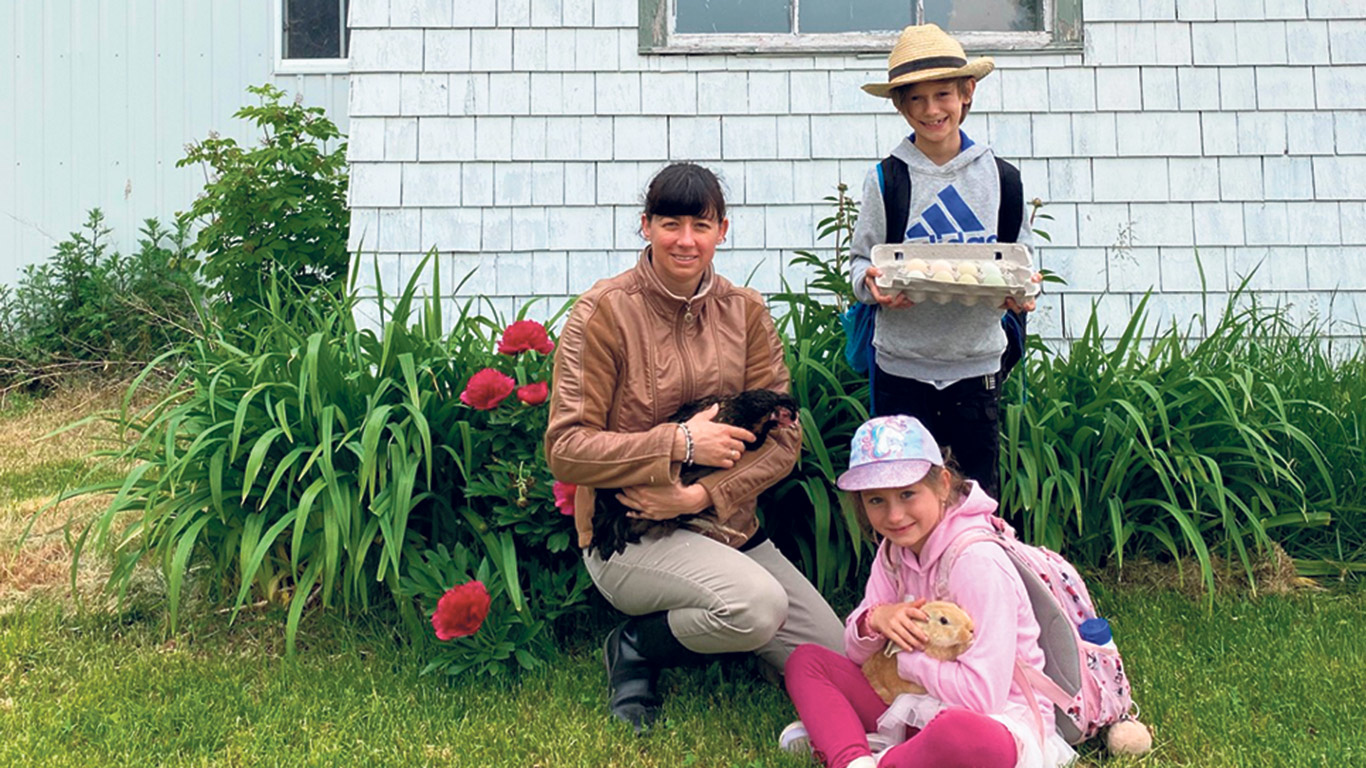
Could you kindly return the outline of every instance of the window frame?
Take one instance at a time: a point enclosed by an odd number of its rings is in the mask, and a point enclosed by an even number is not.
[[[674,32],[674,0],[639,0],[639,53],[646,54],[784,54],[804,55],[824,53],[843,54],[887,53],[895,44],[899,32],[871,33],[722,33],[682,34]],[[1046,52],[1073,51],[1082,49],[1082,0],[1045,0],[1045,30],[1025,32],[951,32],[972,53]]]
[[[274,70],[275,74],[283,75],[294,74],[345,74],[350,72],[349,57],[321,59],[284,58],[284,21],[286,0],[273,0],[272,7]],[[346,10],[349,6],[349,0],[337,0],[342,15],[340,29],[343,36],[343,45],[349,27]]]

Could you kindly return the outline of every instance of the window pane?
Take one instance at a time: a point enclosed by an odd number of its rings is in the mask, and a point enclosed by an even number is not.
[[[924,0],[925,23],[935,23],[947,30],[964,31],[1040,31],[1044,29],[1042,7],[1042,0]]]
[[[799,30],[804,33],[899,31],[907,25],[913,24],[914,0],[805,0],[799,4]]]
[[[346,58],[342,40],[344,3],[334,0],[283,0],[285,8],[284,21],[284,46],[283,57],[289,59],[327,59]]]
[[[675,31],[679,33],[729,33],[790,32],[790,0],[677,0],[677,13]]]

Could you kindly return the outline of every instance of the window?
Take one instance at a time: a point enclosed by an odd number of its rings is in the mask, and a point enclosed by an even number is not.
[[[349,42],[349,29],[346,22],[349,0],[275,0],[276,71],[283,73],[314,72],[346,72]]]
[[[676,53],[888,52],[904,25],[932,22],[953,33],[966,47],[976,52],[1047,48],[1074,48],[1080,45],[1080,0],[642,0],[640,44],[641,52]]]

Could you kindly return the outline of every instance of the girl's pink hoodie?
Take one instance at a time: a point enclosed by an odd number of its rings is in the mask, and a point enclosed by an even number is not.
[[[998,505],[973,482],[969,496],[961,503],[948,511],[926,540],[919,557],[908,549],[898,548],[902,555],[899,593],[887,566],[887,542],[880,545],[863,600],[847,619],[845,635],[846,655],[859,666],[887,643],[883,636],[861,634],[859,628],[867,611],[876,605],[920,598],[952,600],[973,618],[976,630],[972,646],[955,661],[941,662],[917,651],[897,655],[900,676],[920,683],[930,694],[949,705],[988,715],[1003,713],[1007,701],[1028,707],[1022,690],[1012,681],[1016,656],[1042,671],[1045,658],[1037,643],[1040,631],[1022,582],[1002,548],[991,542],[978,542],[961,551],[948,580],[949,595],[935,596],[933,590],[940,558],[957,535],[972,528],[992,529],[988,519]],[[1045,727],[1051,732],[1054,722],[1051,703],[1039,705]]]

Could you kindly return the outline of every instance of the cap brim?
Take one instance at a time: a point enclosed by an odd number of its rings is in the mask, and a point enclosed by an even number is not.
[[[892,89],[919,82],[938,80],[955,79],[963,77],[972,77],[979,81],[994,71],[994,59],[990,57],[980,57],[969,62],[966,66],[959,68],[949,68],[929,69],[908,73],[890,81],[884,82],[869,83],[862,86],[862,90],[872,95],[884,98],[890,98]]]
[[[905,459],[901,460],[875,461],[848,470],[837,478],[837,487],[846,491],[857,491],[884,488],[902,488],[918,482],[926,476],[933,465],[930,461],[918,459]]]

